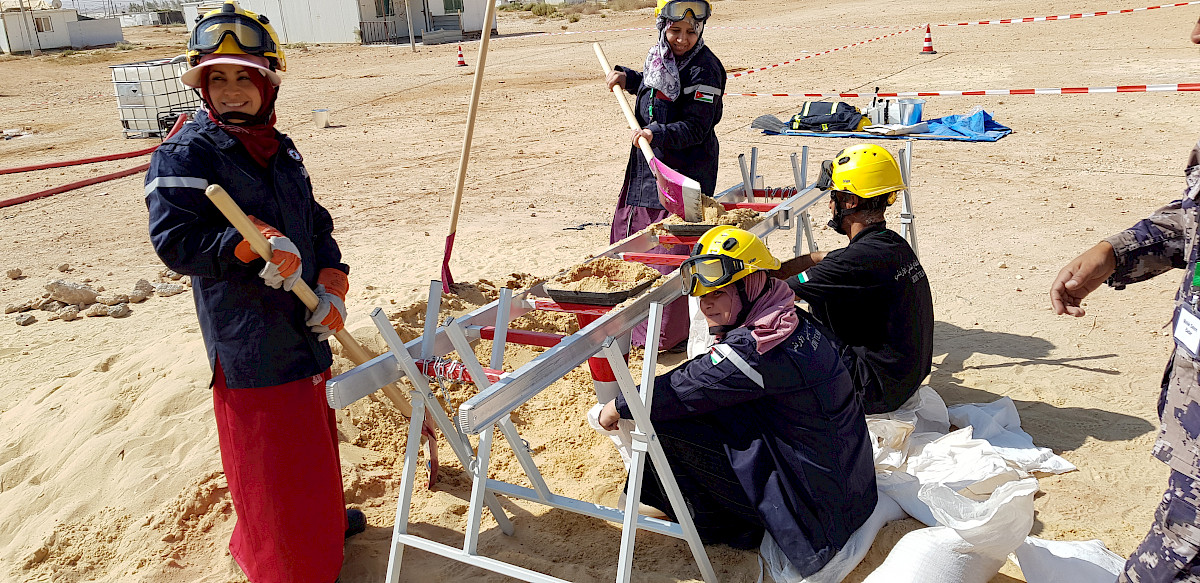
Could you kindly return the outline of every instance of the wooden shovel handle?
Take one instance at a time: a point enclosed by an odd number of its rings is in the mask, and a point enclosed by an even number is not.
[[[270,260],[271,254],[270,243],[237,204],[220,185],[212,184],[206,188],[206,195],[246,240],[254,251],[265,260]],[[374,356],[357,342],[344,327],[333,334],[342,346],[345,354],[357,365],[365,363]],[[315,311],[319,304],[318,297],[303,279],[298,279],[291,290],[310,311]],[[382,389],[393,405],[407,417],[412,417],[412,408],[401,390],[394,385],[387,385]]]
[[[614,85],[611,89],[617,100],[631,129],[636,132],[642,129],[628,101],[623,89]],[[603,73],[606,77],[613,69],[609,63],[599,43],[593,43],[593,48],[602,68]],[[648,141],[644,137],[638,139],[638,144],[648,164],[655,158],[655,156]]]

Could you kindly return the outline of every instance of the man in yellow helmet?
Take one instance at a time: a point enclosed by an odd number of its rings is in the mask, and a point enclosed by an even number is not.
[[[829,226],[850,240],[846,247],[826,253],[816,252],[789,260],[774,275],[785,279],[797,296],[808,303],[816,319],[829,328],[842,344],[842,357],[863,397],[864,410],[867,414],[894,411],[914,394],[930,372],[934,321],[931,290],[924,270],[908,242],[886,227],[885,212],[905,187],[898,164],[888,151],[878,145],[859,145],[844,149],[823,165],[818,187],[829,191],[832,215]]]
[[[703,541],[743,548],[758,548],[766,530],[801,574],[808,577],[828,563],[873,512],[877,499],[871,444],[853,382],[839,356],[836,341],[826,336],[811,316],[795,307],[793,293],[786,284],[767,275],[780,265],[757,236],[735,227],[716,227],[705,234],[680,269],[686,293],[699,298],[700,308],[718,341],[705,353],[656,378],[650,418]],[[649,465],[640,502],[673,514],[653,464]],[[615,429],[620,418],[632,418],[626,403],[620,396],[602,409],[598,422],[607,429]]]

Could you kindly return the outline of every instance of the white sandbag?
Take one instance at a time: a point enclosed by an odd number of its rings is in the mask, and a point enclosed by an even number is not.
[[[1002,557],[998,559],[988,554],[972,552],[971,545],[949,527],[940,526],[917,530],[907,534],[898,541],[882,564],[864,579],[863,583],[985,583],[999,571],[1006,559]]]
[[[875,469],[876,472],[897,470],[907,461],[908,450],[908,440],[914,429],[913,423],[889,419],[881,419],[867,418],[867,425],[872,445]]]
[[[1076,541],[1053,541],[1027,536],[1025,540],[1015,551],[1016,561],[1028,583],[1111,583],[1116,580],[1126,561],[1110,550],[1100,540]]]
[[[1009,468],[1007,463],[987,441],[973,438],[972,427],[966,427],[941,437],[917,449],[910,445],[910,453],[905,471],[916,477],[923,483],[939,483],[948,484],[956,489],[1008,472]]]
[[[630,470],[632,457],[632,441],[631,432],[635,427],[634,421],[629,419],[621,419],[618,423],[618,429],[613,431],[605,430],[598,421],[598,416],[605,405],[597,404],[588,411],[587,418],[589,424],[594,430],[611,438],[620,454],[627,472]]]
[[[963,490],[967,497],[978,499],[987,497],[1000,484],[1026,477],[1011,469],[985,440],[972,439],[972,427],[967,427],[946,435],[931,433],[913,434],[909,439],[909,456],[906,464],[901,470],[877,473],[877,482],[880,490],[888,494],[911,516],[929,526],[941,524],[918,494],[922,486],[928,484],[945,484],[955,491]]]
[[[939,394],[926,384],[921,387],[903,404],[896,410],[888,413],[868,415],[868,419],[888,419],[907,422],[914,426],[914,432],[919,433],[933,432],[941,434],[948,434],[950,425],[946,406]]]
[[[1021,428],[1019,415],[1011,398],[1005,397],[987,404],[970,404],[956,405],[948,409],[950,420],[954,425],[961,427],[970,426],[974,427],[974,437],[988,441],[1002,457],[1012,462],[1024,471],[1058,474],[1076,470],[1075,466],[1049,449],[1035,446],[1032,437]]]
[[[988,499],[981,501],[973,500],[963,496],[944,484],[924,484],[917,496],[930,507],[935,518],[944,525],[955,530],[964,540],[970,543],[972,552],[986,554],[1003,562],[1009,553],[1015,550],[1025,539],[1033,525],[1034,515],[1034,495],[1038,490],[1037,479],[1027,478],[1022,480],[1007,482],[997,487]]]
[[[921,483],[916,477],[901,471],[894,471],[877,474],[877,485],[881,493],[891,498],[903,509],[906,514],[928,526],[937,526],[937,522],[927,505],[918,498]]]
[[[905,512],[887,495],[880,493],[876,507],[870,517],[854,532],[840,551],[819,571],[806,578],[799,574],[770,535],[766,533],[760,546],[760,556],[766,571],[776,583],[840,583],[858,564],[869,550],[878,532],[886,523],[906,517]]]

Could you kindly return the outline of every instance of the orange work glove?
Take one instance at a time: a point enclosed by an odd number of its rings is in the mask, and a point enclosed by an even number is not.
[[[301,275],[302,263],[298,248],[278,230],[252,216],[248,216],[271,245],[272,249],[272,255],[270,260],[259,274],[268,286],[277,289],[282,286],[284,290],[290,291]],[[239,260],[248,263],[260,258],[247,240],[243,239],[235,248],[234,253]]]
[[[331,268],[322,268],[318,276],[318,285],[314,291],[318,297],[319,303],[306,322],[312,332],[319,335],[319,340],[323,341],[338,331],[344,329],[345,306],[344,299],[348,290],[348,277],[344,272]]]

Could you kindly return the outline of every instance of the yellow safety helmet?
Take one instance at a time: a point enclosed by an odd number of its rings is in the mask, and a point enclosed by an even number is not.
[[[702,296],[739,280],[756,271],[778,269],[781,264],[769,251],[761,239],[746,230],[730,226],[718,226],[707,231],[698,241],[691,256],[680,267],[685,293],[694,296]]]
[[[227,0],[220,8],[209,12],[199,18],[189,38],[186,56],[191,67],[198,65],[201,58],[208,54],[251,55],[267,58],[273,71],[286,71],[286,62],[283,48],[267,17],[241,8],[236,0]]]
[[[844,149],[837,154],[833,160],[823,163],[821,176],[817,184],[818,188],[845,191],[864,199],[872,198],[883,195],[889,195],[887,202],[889,205],[895,202],[898,191],[903,190],[905,186],[900,169],[894,157],[883,147],[873,144],[863,144]]]
[[[685,18],[688,12],[691,12],[693,18],[699,22],[705,22],[711,14],[711,3],[705,0],[658,0],[655,12],[656,17],[661,15],[669,21],[676,22]]]

